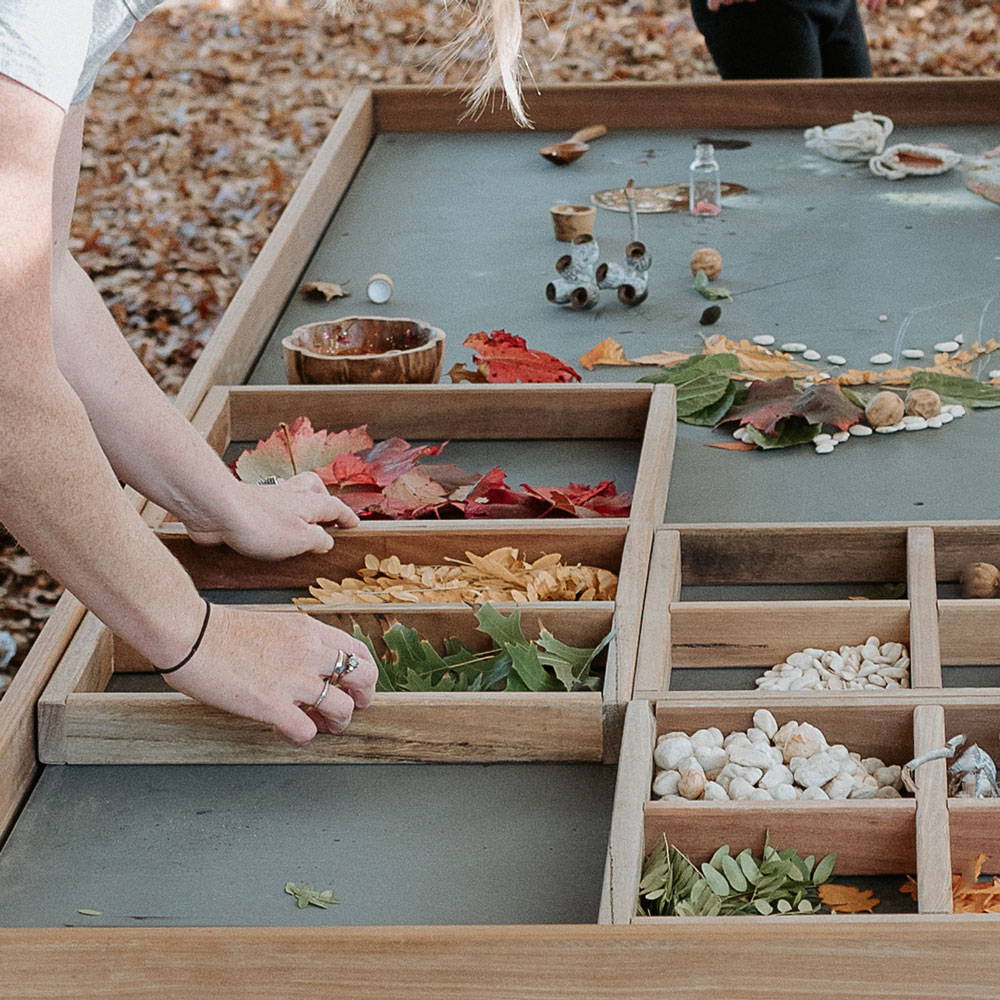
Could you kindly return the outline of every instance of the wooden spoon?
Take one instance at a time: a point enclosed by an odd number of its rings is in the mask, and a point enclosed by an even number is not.
[[[594,125],[580,129],[568,140],[543,147],[539,150],[540,155],[551,163],[560,166],[566,165],[576,160],[589,150],[588,142],[601,137],[607,133],[607,127],[603,125]]]

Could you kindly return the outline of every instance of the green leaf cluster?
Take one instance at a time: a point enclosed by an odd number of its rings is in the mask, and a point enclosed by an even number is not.
[[[485,604],[476,611],[477,629],[492,640],[493,648],[477,654],[456,638],[447,638],[440,653],[414,629],[396,622],[381,635],[388,654],[380,655],[373,641],[356,624],[354,636],[366,644],[378,667],[377,691],[437,692],[526,691],[585,691],[598,689],[602,679],[595,667],[595,662],[612,637],[611,632],[593,649],[570,647],[542,628],[538,639],[530,640],[523,634],[520,611],[516,610],[506,617],[490,604]]]
[[[709,300],[716,301],[721,300],[732,301],[732,294],[728,289],[721,286],[712,285],[706,273],[702,270],[698,270],[695,275],[693,285],[694,289],[705,298]]]
[[[694,356],[679,364],[663,368],[652,374],[642,377],[637,381],[658,384],[673,384],[677,387],[676,406],[678,419],[686,423],[702,426],[715,426],[746,391],[731,379],[731,375],[740,372],[739,358],[734,354],[721,353]]]
[[[334,897],[332,890],[317,891],[312,885],[297,885],[291,882],[286,882],[284,888],[285,893],[293,896],[296,900],[296,906],[301,909],[311,905],[320,908],[327,908],[332,904],[340,904],[340,900]]]
[[[1000,387],[961,376],[946,375],[927,370],[914,373],[911,379],[911,389],[926,388],[937,392],[945,402],[958,404],[972,408],[986,408],[1000,406]]]
[[[733,858],[728,845],[721,846],[708,862],[697,867],[665,838],[646,860],[640,885],[636,914],[648,916],[690,916],[800,914],[820,912],[816,889],[831,877],[837,856],[830,854],[818,861],[812,856],[803,858],[793,849],[777,850],[765,841],[762,857],[756,858],[748,848]]]

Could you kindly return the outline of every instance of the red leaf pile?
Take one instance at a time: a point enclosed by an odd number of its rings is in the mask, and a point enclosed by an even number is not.
[[[560,383],[580,381],[582,377],[574,369],[553,355],[528,348],[524,338],[501,330],[495,330],[490,333],[481,332],[468,336],[462,344],[475,352],[473,360],[476,369],[471,371],[459,365],[454,366],[449,374],[453,382],[465,381],[495,383]]]
[[[315,471],[328,487],[363,518],[400,520],[421,519],[584,517],[628,517],[632,495],[618,492],[613,482],[605,480],[594,487],[572,483],[565,487],[533,487],[522,483],[520,491],[511,488],[502,469],[495,468],[481,478],[452,465],[419,465],[421,458],[438,456],[446,444],[414,446],[397,437],[374,444],[365,427],[335,432],[315,431],[307,417],[299,417],[289,425],[283,424],[255,448],[245,451],[233,466],[235,474],[244,482],[258,482],[269,477],[287,478],[303,471]]]

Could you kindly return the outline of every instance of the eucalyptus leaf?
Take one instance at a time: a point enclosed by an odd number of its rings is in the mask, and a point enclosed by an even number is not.
[[[754,901],[753,905],[757,912],[763,915],[769,915],[773,912],[773,908],[768,901],[762,899],[758,899]]]
[[[310,905],[320,908],[326,909],[332,904],[338,904],[342,901],[334,897],[332,890],[317,891],[312,885],[297,885],[292,882],[286,882],[284,888],[285,893],[294,897],[298,908],[303,909]]]
[[[729,855],[729,849],[728,845],[723,845],[716,850],[708,862],[714,869],[721,871],[723,858]]]
[[[732,296],[729,290],[720,286],[715,286],[711,284],[707,275],[704,271],[698,270],[694,277],[693,287],[697,291],[705,298],[714,301],[725,300],[732,301]]]
[[[749,849],[746,849],[737,856],[737,861],[745,877],[750,884],[756,884],[760,877],[760,871]]]
[[[727,896],[730,892],[730,886],[725,876],[711,865],[706,863],[701,866],[701,872],[703,877],[711,890],[720,896]]]
[[[927,388],[936,392],[946,401],[973,408],[984,408],[1000,406],[1000,387],[961,376],[946,375],[927,370],[914,373],[911,379],[911,388]]]
[[[722,871],[733,890],[740,893],[747,891],[748,883],[739,865],[735,859],[731,857],[727,853],[722,859]]]
[[[785,899],[779,899],[775,905],[779,913],[785,914],[791,912],[792,908],[791,904]]]
[[[813,873],[812,879],[817,885],[827,882],[833,873],[836,861],[836,854],[829,854],[818,863]]]

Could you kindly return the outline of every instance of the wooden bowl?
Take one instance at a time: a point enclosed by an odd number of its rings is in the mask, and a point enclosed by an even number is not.
[[[327,322],[318,322],[300,326],[282,340],[289,384],[437,383],[441,377],[445,340],[444,332],[418,319],[355,316]]]

